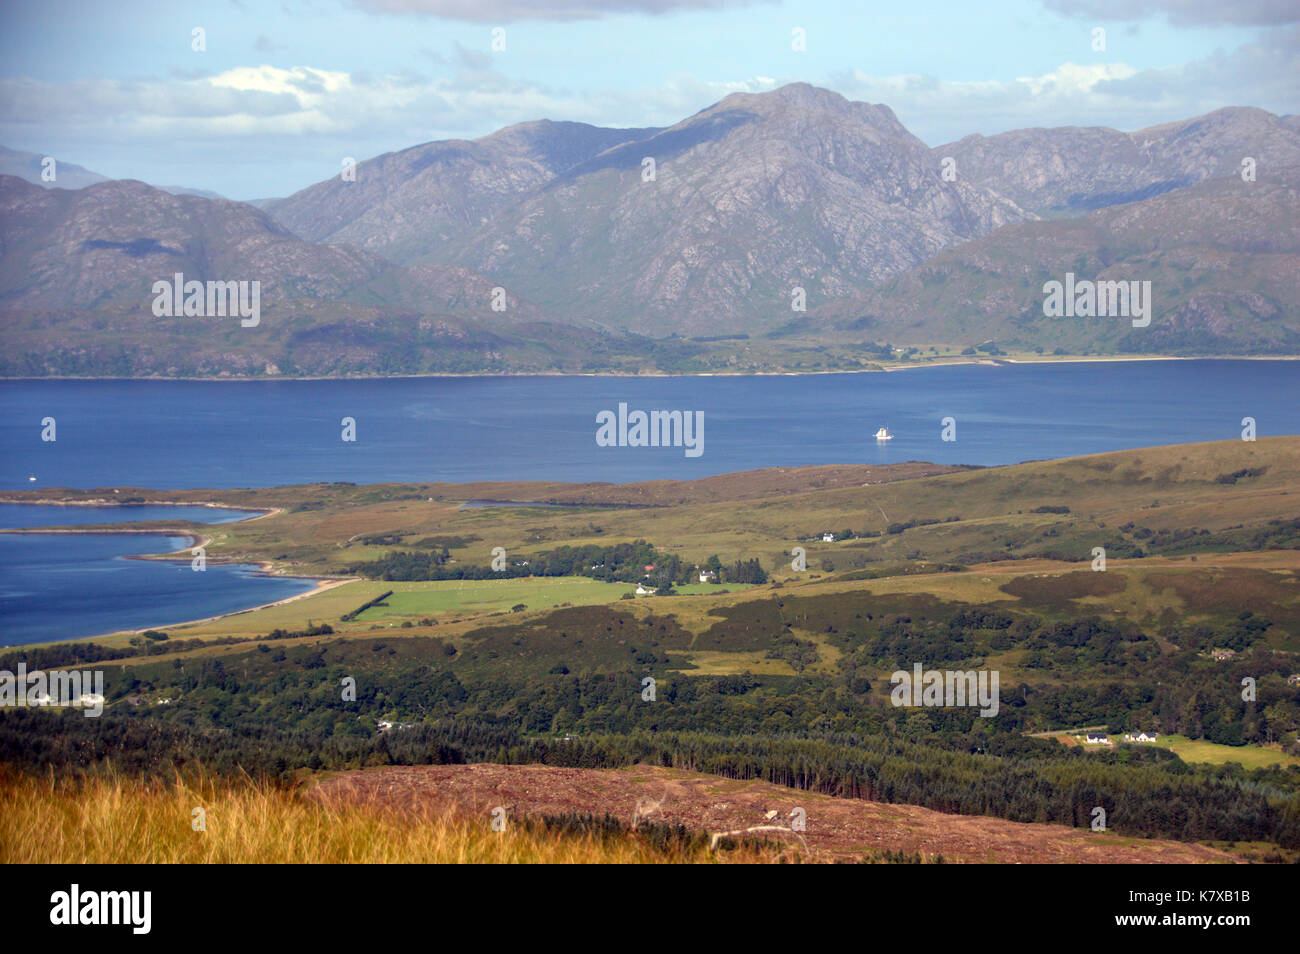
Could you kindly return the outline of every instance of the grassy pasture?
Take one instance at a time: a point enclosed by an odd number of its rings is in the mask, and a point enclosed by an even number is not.
[[[1205,740],[1194,740],[1178,734],[1160,734],[1157,743],[1124,743],[1123,738],[1124,733],[1108,733],[1115,746],[1130,744],[1144,748],[1163,748],[1175,753],[1185,762],[1218,765],[1234,762],[1249,770],[1277,765],[1285,766],[1300,765],[1300,759],[1278,750],[1257,745],[1230,746],[1215,743]],[[1112,750],[1111,746],[1085,744],[1083,734],[1075,730],[1054,733],[1052,737],[1069,746],[1078,746],[1090,751],[1101,751]]]
[[[1254,745],[1236,746],[1223,745],[1203,740],[1193,740],[1180,735],[1162,735],[1157,743],[1146,743],[1170,749],[1184,761],[1219,765],[1234,761],[1249,769],[1261,768],[1277,764],[1284,766],[1300,765],[1300,759],[1276,750]]]
[[[614,602],[635,588],[630,584],[602,582],[580,577],[551,577],[515,579],[385,583],[379,591],[394,590],[383,605],[369,608],[357,618],[357,622],[367,623],[444,614],[482,614],[509,610],[522,602],[529,610],[554,608],[562,604],[587,605]]]

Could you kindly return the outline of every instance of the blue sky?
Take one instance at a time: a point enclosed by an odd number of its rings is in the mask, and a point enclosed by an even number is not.
[[[853,99],[887,103],[911,131],[933,146],[968,134],[1044,125],[1106,125],[1127,129],[1195,116],[1229,104],[1295,113],[1300,79],[1300,4],[1289,0],[996,0],[980,3],[732,2],[728,0],[325,0],[73,3],[7,6],[0,15],[0,144],[86,166],[105,175],[210,189],[241,199],[283,195],[337,173],[342,156],[360,159],[434,139],[479,137],[510,123],[545,117],[624,126],[669,125],[736,91],[759,91],[797,80],[829,87]],[[806,51],[792,50],[793,29],[806,31]],[[493,28],[504,28],[505,50],[492,50]],[[191,49],[195,27],[203,28],[206,50]],[[1105,29],[1105,50],[1094,50],[1094,28]]]

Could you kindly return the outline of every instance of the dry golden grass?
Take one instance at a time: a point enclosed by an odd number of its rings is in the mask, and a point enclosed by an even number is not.
[[[663,863],[760,862],[774,856],[741,848],[716,855],[705,848],[658,849],[632,833],[604,837],[533,832],[511,822],[502,833],[491,831],[488,819],[470,819],[435,810],[416,816],[379,806],[329,805],[295,791],[251,780],[175,779],[167,782],[112,775],[69,780],[23,775],[0,768],[0,863],[273,863]],[[195,808],[203,808],[206,831],[194,831]]]

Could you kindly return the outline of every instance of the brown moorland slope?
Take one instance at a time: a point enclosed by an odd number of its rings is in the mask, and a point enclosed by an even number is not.
[[[900,851],[927,859],[974,863],[1225,863],[1234,860],[1227,854],[1202,845],[1132,838],[1055,825],[1013,822],[982,816],[949,815],[916,806],[849,799],[793,790],[758,780],[737,780],[645,765],[622,769],[581,769],[539,765],[472,764],[388,767],[347,772],[320,782],[312,794],[327,804],[362,803],[414,811],[450,809],[482,818],[485,828],[495,806],[505,807],[509,818],[580,813],[673,824],[714,833],[790,824],[790,812],[798,806],[806,811],[806,829],[803,833],[762,831],[751,834],[788,843],[799,858],[826,862],[850,860],[871,852]]]

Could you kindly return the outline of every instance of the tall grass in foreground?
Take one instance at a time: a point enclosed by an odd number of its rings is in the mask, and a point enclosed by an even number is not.
[[[471,819],[436,810],[413,814],[371,805],[324,804],[302,792],[247,779],[159,780],[100,774],[74,780],[18,774],[0,766],[0,863],[687,863],[775,861],[779,851],[746,846],[715,853],[697,843],[665,844],[630,831],[562,832],[511,822],[503,832],[491,832],[487,818]],[[194,831],[195,808],[203,808],[206,831]]]

